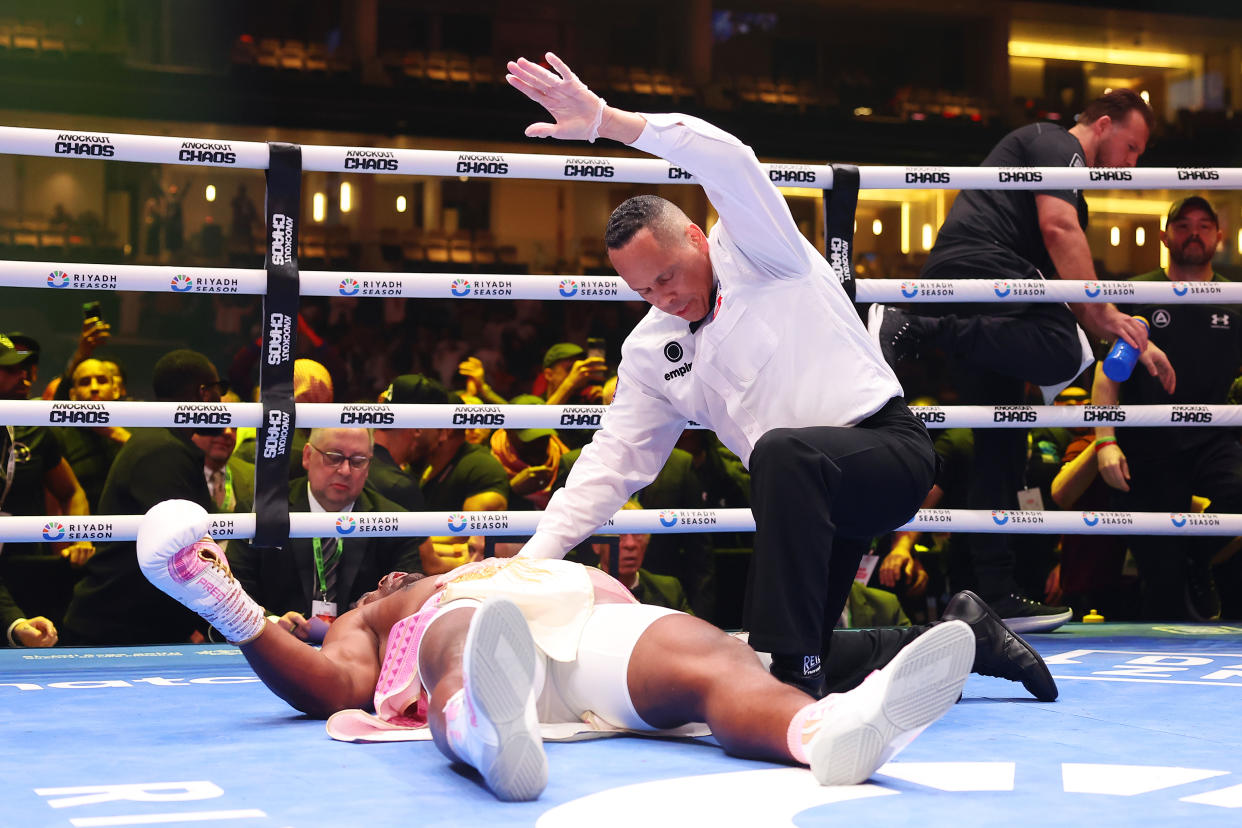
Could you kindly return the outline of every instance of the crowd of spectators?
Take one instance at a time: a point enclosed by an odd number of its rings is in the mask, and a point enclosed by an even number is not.
[[[290,506],[293,511],[438,511],[541,510],[565,480],[591,429],[379,428],[296,430],[290,443]],[[327,320],[313,304],[305,309],[295,370],[294,395],[296,402],[385,402],[397,404],[595,404],[611,402],[617,380],[603,341],[592,339],[592,353],[568,340],[544,346],[538,334],[553,320],[585,335],[580,319],[561,319],[549,309],[523,302],[508,320],[480,304],[459,306],[457,316],[485,347],[447,338],[428,353],[408,359],[429,373],[399,372],[391,366],[398,359],[378,331],[370,341],[385,360],[360,367],[348,342],[364,328],[355,317]],[[254,509],[254,429],[125,428],[103,423],[82,427],[17,427],[11,445],[15,468],[3,506],[16,515],[140,514],[167,497],[191,500],[218,514]],[[132,542],[9,544],[0,556],[0,618],[12,646],[133,644],[203,639],[212,632],[140,578]],[[461,535],[351,542],[348,555],[334,539],[292,540],[279,552],[260,551],[241,541],[228,544],[231,566],[248,591],[302,638],[323,635],[313,620],[325,606],[346,608],[389,570],[441,573],[483,555],[516,553],[522,539]],[[574,552],[577,559],[614,567],[639,597],[713,617],[716,602],[711,535],[594,537]],[[130,399],[125,366],[108,352],[111,326],[94,315],[83,320],[78,345],[61,375],[39,384],[39,344],[18,332],[0,340],[0,388],[5,398],[105,402]],[[748,478],[740,463],[707,433],[687,432],[685,450],[677,449],[661,477],[638,495],[629,508],[747,506]],[[254,398],[256,341],[238,348],[226,381],[207,357],[191,349],[175,349],[156,360],[152,373],[153,398],[160,401],[225,402]],[[589,331],[620,334],[623,314],[603,314]],[[347,347],[331,347],[313,326],[321,323]],[[747,546],[746,537],[722,536],[732,549]],[[338,392],[343,383],[369,388],[361,394]],[[532,367],[515,360],[537,348]]]

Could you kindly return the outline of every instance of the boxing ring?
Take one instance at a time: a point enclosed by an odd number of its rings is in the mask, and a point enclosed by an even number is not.
[[[1071,624],[1052,634],[1030,636],[1062,688],[1059,702],[1036,704],[1011,682],[971,675],[962,702],[867,784],[823,789],[802,769],[732,758],[693,740],[614,739],[547,745],[552,779],[536,803],[499,804],[472,774],[450,767],[430,744],[342,744],[327,739],[322,724],[294,712],[262,686],[234,646],[202,645],[0,651],[0,737],[10,758],[0,808],[3,824],[88,826],[198,823],[279,826],[371,823],[541,825],[615,824],[822,825],[882,818],[897,823],[1046,825],[1050,819],[1135,824],[1234,824],[1242,799],[1242,734],[1221,725],[1242,715],[1242,628],[1225,625]],[[451,513],[287,514],[287,443],[294,426],[598,428],[603,410],[593,406],[459,406],[292,404],[290,383],[298,296],[571,300],[636,301],[620,279],[594,276],[297,271],[300,171],[580,180],[605,168],[612,183],[696,183],[691,174],[660,160],[490,153],[483,163],[473,153],[284,145],[0,127],[0,153],[261,169],[269,171],[267,267],[253,270],[43,262],[0,262],[0,287],[263,295],[265,324],[261,404],[0,402],[0,416],[7,425],[256,426],[260,431],[256,502],[283,503],[286,511],[214,516],[211,533],[219,539],[379,534],[529,535],[538,512]],[[857,302],[973,302],[1092,301],[1242,302],[1242,285],[979,280],[859,280]],[[1172,513],[924,510],[903,528],[945,532],[1242,535],[1242,515]],[[862,188],[1090,188],[1242,188],[1242,170],[1134,169],[1123,182],[1084,168],[1025,170],[1038,178],[985,168],[866,167],[857,172]],[[1101,422],[1178,427],[1242,424],[1235,405],[925,407],[915,411],[933,427],[1079,427]],[[123,540],[135,537],[139,516],[0,517],[0,541]],[[751,531],[748,509],[678,509],[617,513],[604,530],[658,532]],[[769,164],[774,182],[830,192],[850,177],[842,167]],[[850,241],[827,233],[830,260],[847,281]]]

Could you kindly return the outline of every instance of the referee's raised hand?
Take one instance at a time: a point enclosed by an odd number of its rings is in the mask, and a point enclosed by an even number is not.
[[[529,137],[549,137],[564,140],[584,140],[593,142],[600,136],[627,143],[634,141],[642,131],[645,121],[642,116],[610,107],[575,75],[565,62],[549,51],[544,56],[555,72],[523,57],[507,63],[506,82],[543,107],[555,119],[555,123],[537,122],[526,127],[525,135]]]
[[[544,57],[554,69],[555,73],[523,57],[508,63],[507,82],[545,108],[556,123],[537,122],[527,127],[524,133],[529,137],[552,137],[565,140],[592,140],[597,136],[605,102],[581,81],[559,57],[549,51]]]

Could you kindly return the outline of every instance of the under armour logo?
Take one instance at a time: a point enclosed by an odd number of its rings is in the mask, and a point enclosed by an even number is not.
[[[1229,316],[1226,314],[1219,314],[1213,313],[1211,316],[1211,328],[1230,328]]]

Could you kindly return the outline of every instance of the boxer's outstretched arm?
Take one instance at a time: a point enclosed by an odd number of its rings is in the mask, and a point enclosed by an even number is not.
[[[437,578],[411,580],[408,576],[390,583],[387,577],[379,590],[363,596],[355,609],[349,610],[332,623],[320,649],[315,649],[274,623],[268,623],[258,636],[240,645],[241,650],[256,673],[273,692],[292,706],[308,715],[325,718],[342,709],[370,708],[381,668],[381,644],[397,621],[417,611],[436,591]]]
[[[314,648],[270,621],[257,638],[241,646],[241,651],[257,675],[271,691],[296,709],[314,717],[325,718],[340,710],[369,707],[379,674],[379,648],[376,634],[367,622],[362,609],[346,612],[333,623],[321,649]]]
[[[318,651],[267,619],[263,610],[245,591],[229,571],[227,557],[207,535],[210,516],[200,504],[181,500],[166,500],[151,508],[140,522],[136,546],[139,569],[152,584],[208,621],[229,641],[238,645],[260,678],[275,693],[296,708],[311,715],[326,716],[341,709],[368,706],[379,674],[379,649],[373,620],[378,602],[343,614],[329,630],[323,649]]]

